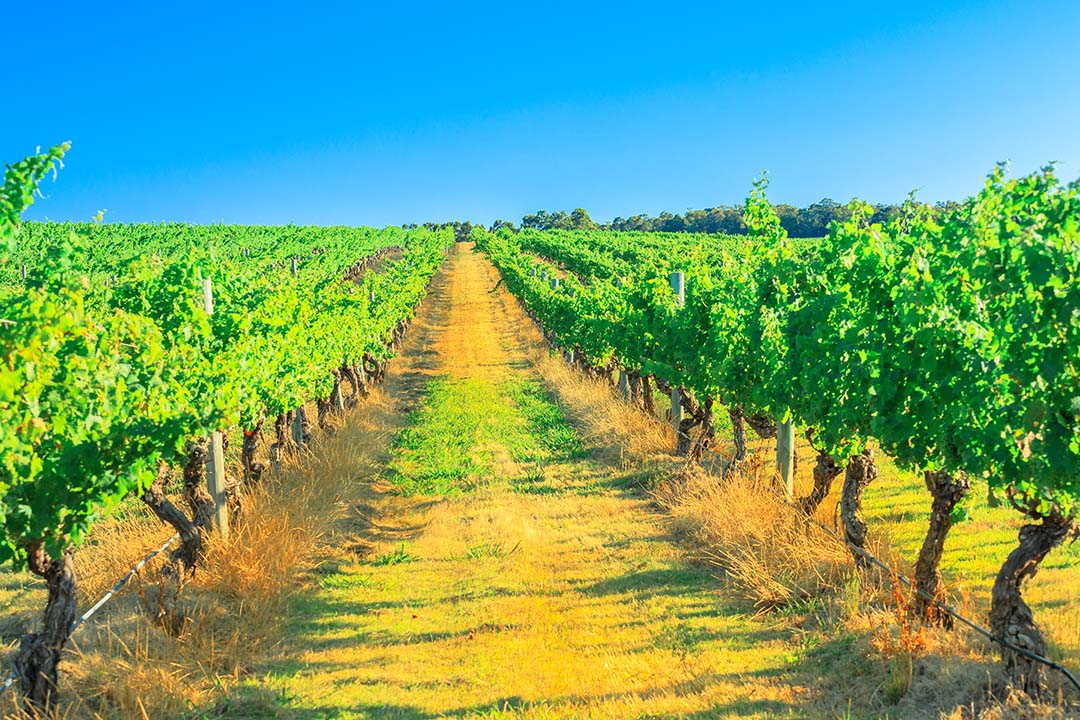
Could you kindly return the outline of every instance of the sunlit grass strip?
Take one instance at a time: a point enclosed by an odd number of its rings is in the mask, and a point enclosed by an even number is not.
[[[502,464],[537,464],[574,458],[583,453],[583,445],[561,409],[535,380],[517,377],[497,382],[479,376],[461,379],[439,378],[428,383],[422,407],[411,414],[408,425],[394,440],[391,480],[403,494],[450,495],[468,491],[496,476],[503,478],[516,474],[516,468],[498,467]]]

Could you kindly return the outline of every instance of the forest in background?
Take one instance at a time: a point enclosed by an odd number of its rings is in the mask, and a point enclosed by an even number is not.
[[[521,218],[520,227],[541,230],[581,230],[596,229],[622,231],[705,233],[710,234],[744,234],[748,231],[743,217],[744,209],[743,205],[721,205],[697,210],[688,209],[685,213],[675,214],[665,211],[656,216],[637,214],[627,218],[617,217],[607,223],[596,223],[584,208],[578,208],[570,212],[541,210]],[[782,226],[790,237],[801,238],[825,237],[832,222],[843,222],[850,218],[848,206],[827,197],[804,208],[778,203],[774,208]],[[884,223],[896,216],[902,204],[875,204],[873,208],[872,223]],[[937,213],[956,208],[960,203],[949,201],[926,205]],[[496,230],[505,226],[516,231],[519,226],[510,221],[500,219],[493,222],[490,229]]]

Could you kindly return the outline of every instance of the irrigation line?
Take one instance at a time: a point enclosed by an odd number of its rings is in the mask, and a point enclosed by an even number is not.
[[[807,517],[810,523],[830,536],[846,545],[851,551],[856,553],[880,569],[889,574],[890,578],[895,577],[920,596],[979,634],[996,643],[1031,660],[1058,671],[1080,692],[1080,682],[1068,668],[1056,662],[1013,644],[963,616],[952,607],[915,586],[907,577],[899,574],[868,551],[853,544],[814,518]]]
[[[110,599],[140,570],[154,557],[162,552],[180,538],[177,532],[161,546],[147,555],[121,578],[101,599],[74,622],[70,630],[71,634],[83,623],[93,615]]]
[[[180,538],[178,533],[172,536],[162,545],[149,553],[132,568],[100,599],[77,619],[73,623],[69,632],[69,636],[74,633],[76,629],[91,617],[115,595],[140,570],[153,558],[164,551]],[[14,684],[17,678],[17,674],[13,673],[0,685],[0,693],[4,692]]]

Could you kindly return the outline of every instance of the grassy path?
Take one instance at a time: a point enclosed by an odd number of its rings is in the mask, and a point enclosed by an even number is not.
[[[449,260],[386,381],[387,403],[371,421],[373,430],[394,438],[377,465],[366,500],[355,506],[345,550],[326,561],[311,587],[294,602],[280,651],[231,692],[231,701],[218,712],[231,717],[336,718],[510,718],[797,717],[801,690],[777,679],[796,650],[786,634],[726,607],[707,568],[690,565],[639,491],[628,490],[632,472],[597,444],[581,437],[546,387],[536,367],[541,352],[522,330],[527,321],[501,288],[494,267],[466,247]]]

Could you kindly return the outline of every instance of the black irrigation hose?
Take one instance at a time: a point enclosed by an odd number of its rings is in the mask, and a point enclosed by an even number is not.
[[[845,544],[848,548],[890,575],[894,576],[920,596],[979,634],[1000,645],[1027,658],[1059,672],[1080,692],[1080,683],[1070,670],[1059,663],[1017,646],[991,632],[958,613],[955,609],[917,587],[907,578],[897,573],[869,552],[849,542],[834,531],[811,517],[807,517],[809,522],[833,538]]]
[[[148,554],[123,576],[101,599],[74,621],[68,634],[73,634],[76,629],[93,615],[109,600],[140,570],[154,557],[164,551],[179,538],[179,534],[174,534],[161,546]],[[16,674],[12,673],[0,686],[0,694],[12,686],[17,678]]]

